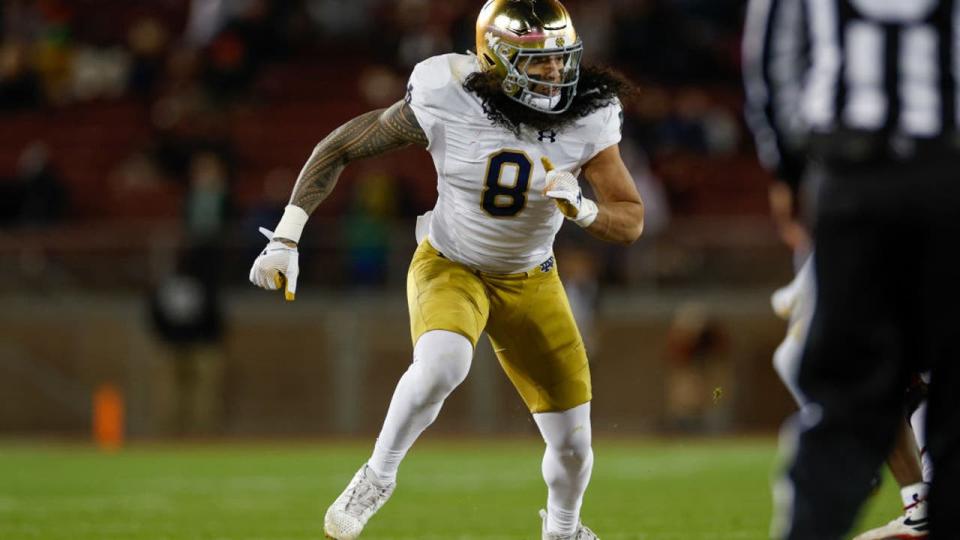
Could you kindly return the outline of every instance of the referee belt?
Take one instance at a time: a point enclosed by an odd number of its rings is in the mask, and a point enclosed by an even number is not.
[[[809,141],[809,149],[812,155],[828,162],[850,163],[900,162],[939,157],[960,157],[960,131],[933,137],[918,137],[896,132],[859,131],[855,130],[837,130],[830,132],[811,133]]]

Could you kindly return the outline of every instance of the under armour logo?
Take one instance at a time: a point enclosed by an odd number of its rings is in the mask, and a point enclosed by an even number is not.
[[[413,86],[411,82],[407,85],[407,89],[406,94],[404,99],[405,103],[409,105],[411,103],[412,99]]]
[[[555,258],[551,257],[542,263],[541,263],[539,267],[541,272],[545,273],[550,271],[554,265],[554,259]]]
[[[548,139],[552,143],[556,142],[557,136],[557,132],[553,130],[542,130],[538,132],[538,139],[541,143]]]

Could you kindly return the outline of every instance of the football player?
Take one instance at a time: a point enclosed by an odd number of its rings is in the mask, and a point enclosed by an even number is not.
[[[583,47],[566,9],[556,0],[489,0],[483,5],[476,26],[476,54],[448,54],[426,59],[413,69],[405,99],[384,110],[371,111],[344,124],[319,143],[300,173],[283,217],[269,237],[269,243],[250,269],[250,281],[265,289],[284,288],[287,299],[294,299],[298,270],[297,242],[311,212],[328,196],[347,163],[411,144],[424,146],[432,157],[439,177],[436,207],[417,221],[418,246],[409,268],[407,286],[414,359],[397,386],[371,456],[325,513],[326,536],[340,540],[357,539],[367,522],[394,493],[399,465],[416,439],[436,418],[446,397],[466,378],[478,337],[486,330],[502,366],[532,414],[547,446],[541,468],[548,490],[546,510],[540,512],[542,539],[597,539],[578,517],[592,468],[590,409],[591,381],[586,354],[553,260],[552,241],[566,218],[603,241],[629,244],[641,236],[644,206],[618,151],[623,116],[619,96],[630,89],[624,80],[604,70],[579,66]],[[598,200],[584,198],[577,179],[582,170]]]

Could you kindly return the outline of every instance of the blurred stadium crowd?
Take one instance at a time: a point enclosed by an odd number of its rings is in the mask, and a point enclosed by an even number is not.
[[[301,166],[316,143],[344,121],[402,98],[411,67],[431,55],[473,49],[477,0],[3,0],[0,11],[0,295],[5,297],[0,336],[0,430],[84,430],[92,390],[111,380],[127,394],[129,432],[141,435],[172,433],[354,433],[379,427],[384,407],[359,395],[385,396],[409,359],[406,312],[400,299],[414,242],[413,219],[434,204],[437,178],[428,153],[412,148],[348,166],[332,196],[315,212],[301,242],[301,293],[292,307],[249,287],[246,271],[264,243],[256,228],[276,224]],[[592,241],[575,227],[563,227],[556,251],[568,296],[597,368],[597,384],[642,397],[597,407],[597,428],[613,431],[668,426],[684,429],[771,426],[790,403],[766,366],[783,329],[766,311],[766,293],[790,274],[790,258],[768,218],[767,178],[757,163],[742,118],[739,53],[743,0],[566,0],[585,44],[586,62],[609,64],[636,81],[638,93],[627,105],[622,152],[644,198],[647,211],[645,237],[628,249]],[[526,430],[528,418],[496,373],[491,351],[448,420],[450,429]],[[711,388],[726,387],[734,375],[745,381],[718,405]],[[317,392],[316,380],[334,380],[332,392]],[[717,296],[704,305],[704,290]]]
[[[18,284],[31,279],[96,287],[98,271],[83,264],[57,274],[82,252],[109,251],[115,260],[111,286],[134,285],[152,273],[137,266],[135,254],[181,253],[162,264],[146,256],[153,268],[193,266],[220,280],[222,261],[236,261],[235,269],[245,270],[261,242],[255,227],[275,224],[299,168],[315,143],[340,123],[363,111],[386,106],[402,96],[411,66],[430,55],[472,49],[479,0],[148,0],[5,0],[0,10],[0,233],[17,231],[17,238],[0,234],[0,252],[21,262],[1,272]],[[569,5],[586,46],[586,61],[613,65],[638,83],[638,96],[628,105],[623,150],[647,204],[647,245],[671,231],[670,223],[763,217],[766,213],[765,178],[757,166],[742,123],[739,72],[741,0],[569,0]],[[318,210],[303,247],[334,263],[315,270],[323,284],[375,286],[401,283],[408,249],[393,259],[396,246],[412,246],[412,227],[404,223],[433,205],[436,175],[426,154],[410,150],[349,168],[332,198]],[[684,263],[650,256],[635,264],[621,250],[607,253],[599,270],[604,282],[633,283],[641,276],[683,274]],[[244,272],[236,271],[225,282],[241,285]],[[580,244],[568,231],[561,246]]]

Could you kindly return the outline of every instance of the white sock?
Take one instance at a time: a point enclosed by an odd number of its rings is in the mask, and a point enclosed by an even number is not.
[[[914,509],[914,513],[922,517],[926,517],[926,501],[929,488],[928,484],[921,482],[902,488],[900,491],[905,510],[909,510]]]
[[[400,463],[406,454],[406,450],[393,450],[380,444],[379,437],[375,444],[373,452],[368,462],[368,465],[382,483],[386,485],[396,481],[396,474]]]
[[[548,488],[547,517],[547,531],[554,534],[569,535],[574,533],[579,523],[579,516],[584,494],[591,476],[593,460],[591,443],[590,402],[562,412],[538,413],[533,416],[547,445],[542,464],[542,472]]]
[[[384,483],[394,483],[400,462],[418,437],[437,417],[444,401],[468,374],[473,354],[472,344],[465,336],[452,332],[439,330],[427,332],[419,338],[414,349],[414,360],[400,380],[395,390],[381,431],[368,464]]]
[[[549,508],[547,516],[547,531],[551,533],[565,536],[574,534],[579,521],[579,511],[566,510],[553,505],[548,505]]]
[[[933,474],[933,465],[929,454],[926,450],[926,446],[925,427],[927,407],[927,401],[923,400],[911,416],[910,422],[918,448],[919,448],[922,467],[922,477],[924,482],[928,483],[932,482]]]

